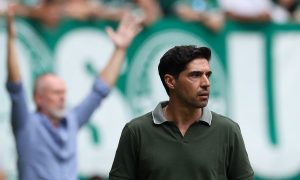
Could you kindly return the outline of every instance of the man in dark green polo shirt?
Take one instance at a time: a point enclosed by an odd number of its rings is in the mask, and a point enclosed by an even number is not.
[[[208,102],[210,90],[210,77],[212,73],[209,63],[211,55],[210,49],[206,47],[184,46],[176,46],[165,53],[161,59],[158,69],[161,80],[169,96],[169,101],[159,103],[153,111],[146,114],[131,121],[124,127],[111,171],[109,176],[110,180],[227,180],[248,180],[253,179],[254,174],[249,162],[239,125],[228,118],[211,111],[206,107]]]

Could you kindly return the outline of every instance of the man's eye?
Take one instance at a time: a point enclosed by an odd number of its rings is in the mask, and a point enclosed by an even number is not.
[[[211,77],[212,73],[210,72],[206,74],[207,78],[209,79]]]
[[[191,73],[190,76],[193,77],[200,77],[202,75],[200,73],[196,72],[195,73]]]

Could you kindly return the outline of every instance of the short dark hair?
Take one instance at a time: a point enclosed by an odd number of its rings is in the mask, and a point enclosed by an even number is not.
[[[177,79],[178,78],[180,73],[185,69],[187,64],[197,58],[203,58],[207,60],[208,61],[210,61],[211,55],[211,50],[207,47],[197,47],[193,45],[188,45],[186,46],[176,46],[170,49],[161,57],[160,62],[158,66],[159,75],[168,95],[169,95],[169,89],[164,80],[164,76],[167,74],[171,75]]]

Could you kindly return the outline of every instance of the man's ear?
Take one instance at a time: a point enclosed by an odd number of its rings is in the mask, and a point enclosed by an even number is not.
[[[34,101],[37,106],[39,106],[41,102],[41,97],[38,93],[34,93]]]
[[[176,81],[174,77],[172,75],[168,74],[167,73],[164,77],[164,80],[169,89],[174,89]]]

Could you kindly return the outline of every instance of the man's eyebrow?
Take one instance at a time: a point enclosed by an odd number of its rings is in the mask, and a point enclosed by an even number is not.
[[[199,74],[197,73],[202,74],[207,74],[211,75],[212,73],[212,71],[203,71],[195,70],[188,73],[189,74],[194,74],[196,73]]]

